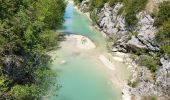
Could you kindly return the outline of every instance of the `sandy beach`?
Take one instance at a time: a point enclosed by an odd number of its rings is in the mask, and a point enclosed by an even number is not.
[[[100,61],[107,67],[112,70],[115,70],[115,67],[110,60],[103,55],[100,55],[99,58]]]
[[[93,41],[88,38],[84,36],[80,35],[68,35],[67,34],[66,39],[72,39],[76,40],[76,46],[77,48],[87,50],[96,48],[96,45],[92,42]]]

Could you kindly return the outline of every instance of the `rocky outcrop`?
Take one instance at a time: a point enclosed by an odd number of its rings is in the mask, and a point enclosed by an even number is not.
[[[122,17],[124,16],[118,15],[119,10],[124,6],[120,3],[117,4],[117,6],[116,4],[114,8],[110,7],[109,4],[106,3],[99,14],[98,13],[99,21],[98,19],[99,26],[104,32],[109,34],[111,35],[115,35],[116,37],[116,34],[121,33],[126,33],[125,22],[124,18]]]
[[[156,73],[155,80],[154,79],[153,80],[151,75],[152,75],[146,67],[133,67],[133,76],[131,80],[132,83],[136,81],[139,82],[137,86],[134,88],[125,86],[127,87],[123,88],[130,93],[132,94],[130,95],[134,95],[138,97],[139,96],[151,96],[162,97],[162,99],[170,96],[170,61],[166,60],[165,58],[161,58],[160,61],[162,65],[160,67]]]
[[[136,15],[139,20],[136,26],[137,26],[134,31],[129,31],[125,21],[124,14],[120,14],[119,10],[123,7],[123,3],[118,3],[114,6],[110,8],[109,4],[105,3],[103,8],[98,12],[96,14],[98,27],[101,28],[99,29],[115,39],[112,51],[117,52],[115,51],[128,52],[128,50],[131,50],[136,49],[136,51],[139,51],[144,50],[148,52],[148,51],[153,53],[159,51],[159,47],[156,44],[154,40],[155,38],[155,34],[157,30],[154,26],[154,20],[148,12],[143,11]],[[160,66],[158,70],[157,70],[154,79],[153,77],[153,73],[146,67],[145,66],[139,67],[135,64],[131,69],[133,73],[133,77],[130,81],[131,83],[138,82],[137,86],[136,87],[132,87],[126,86],[125,88],[125,92],[128,92],[136,97],[140,100],[139,98],[143,96],[148,96],[165,97],[169,97],[170,95],[170,61],[167,60],[166,57],[164,57],[160,59]],[[82,9],[87,8],[85,4],[86,3],[82,3],[80,8]],[[161,0],[154,0],[155,3],[159,3],[163,1]]]
[[[119,3],[117,3],[114,7],[110,7],[109,4],[106,3],[103,8],[102,8],[100,13],[97,14],[99,20],[98,21],[99,26],[103,32],[104,32],[112,37],[114,37],[116,41],[114,50],[126,52],[126,49],[123,48],[126,48],[126,43],[129,38],[128,29],[127,30],[126,25],[124,17],[125,16],[119,15],[119,11],[123,6],[123,4]]]
[[[98,24],[101,30],[107,34],[115,38],[116,40],[116,45],[113,47],[115,48],[119,51],[123,51],[126,52],[126,49],[129,48],[137,48],[149,50],[154,51],[158,51],[159,49],[157,45],[156,46],[154,42],[155,34],[156,30],[154,26],[153,27],[154,20],[150,15],[145,12],[142,12],[137,15],[139,21],[135,31],[134,29],[134,32],[130,32],[128,28],[127,26],[126,28],[126,23],[123,15],[119,14],[120,9],[124,6],[122,5],[124,4],[118,3],[113,7],[110,7],[109,4],[106,3],[99,13],[97,13],[98,20]],[[137,34],[132,34],[132,33],[136,33]]]
[[[158,85],[158,87],[161,87],[160,90],[163,94],[166,94],[166,96],[170,96],[170,61],[164,58],[161,58],[160,61],[162,65],[158,71],[157,70],[157,74],[156,78],[157,76],[156,82]]]
[[[150,15],[145,12],[142,12],[138,14],[138,18],[139,20],[136,31],[134,31],[138,34],[136,36],[132,36],[131,40],[129,40],[127,44],[129,45],[127,46],[134,46],[138,48],[147,49],[153,51],[157,51],[159,50],[158,46],[154,43],[155,34],[156,32],[156,28],[153,26],[154,20]]]
[[[88,12],[89,10],[89,1],[91,0],[83,0],[80,5],[80,10],[83,12]]]

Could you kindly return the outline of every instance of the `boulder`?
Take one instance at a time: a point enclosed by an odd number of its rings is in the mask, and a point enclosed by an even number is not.
[[[138,48],[147,49],[147,46],[143,44],[139,41],[139,39],[134,36],[130,37],[132,38],[127,42],[127,45],[130,47],[134,47]]]
[[[98,13],[99,17],[99,18],[98,22],[100,26],[103,30],[105,32],[111,35],[114,35],[119,32],[120,33],[124,33],[126,32],[122,32],[126,30],[125,27],[125,22],[124,18],[120,15],[118,15],[118,11],[124,6],[120,3],[116,4],[113,8],[108,5],[110,4],[106,3],[99,14]]]

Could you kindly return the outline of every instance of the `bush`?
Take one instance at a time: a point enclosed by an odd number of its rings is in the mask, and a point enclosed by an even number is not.
[[[114,6],[116,3],[124,1],[122,0],[109,0],[106,2],[108,2],[110,6]]]
[[[148,0],[123,0],[124,8],[123,8],[126,14],[125,17],[126,23],[127,21],[127,26],[133,27],[137,24],[138,20],[136,17],[136,14],[145,9],[146,3],[147,5]]]
[[[96,13],[97,13],[97,9],[94,9],[94,10],[90,12],[90,18],[92,19],[93,23],[93,24],[97,24],[98,19]]]
[[[103,0],[90,0],[90,8],[93,9],[98,8],[96,9],[100,9],[105,5],[103,4],[107,1]]]
[[[155,24],[159,29],[158,33],[156,35],[156,40],[158,44],[159,44],[161,48],[161,52],[162,52],[166,53],[169,57],[170,59],[170,2],[164,2],[161,4],[160,5],[159,9],[160,9],[157,15],[156,14],[156,19]]]
[[[169,21],[170,23],[170,1],[164,1],[164,2],[160,4],[159,9],[159,11],[157,15],[156,14],[156,19],[154,25],[158,27],[161,27],[163,24],[164,23],[167,21]]]
[[[157,100],[157,97],[151,96],[146,96],[141,98],[143,99],[141,100]]]
[[[47,51],[55,46],[57,46],[59,35],[53,31],[60,27],[64,19],[63,19],[65,8],[65,4],[63,0],[1,0],[0,7],[0,81],[0,99],[5,100],[35,100],[43,95],[46,95],[47,91],[47,87],[49,86],[52,81],[53,76],[49,74],[54,72],[49,68],[49,64],[51,60],[49,56],[47,55]]]
[[[74,2],[76,5],[82,2],[84,0],[74,0]]]
[[[135,81],[135,82],[128,81],[128,85],[134,88],[137,87],[137,86],[139,82]]]
[[[153,72],[155,72],[157,69],[159,64],[159,60],[157,60],[156,56],[155,58],[150,56],[144,55],[142,56],[141,56],[139,60],[139,64],[140,66],[144,66],[149,67],[147,68]]]
[[[11,94],[15,100],[33,100],[40,99],[40,97],[37,89],[39,89],[34,85],[29,86],[27,85],[15,85],[11,90]]]
[[[136,13],[135,13],[131,11],[129,12],[125,15],[125,19],[127,24],[127,26],[131,26],[131,27],[135,26],[138,22],[138,19],[136,17]]]

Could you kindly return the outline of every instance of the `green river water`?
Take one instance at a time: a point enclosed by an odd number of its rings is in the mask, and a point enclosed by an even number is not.
[[[119,88],[112,82],[111,83],[111,78],[112,76],[108,68],[103,65],[97,58],[100,53],[107,53],[106,43],[106,39],[97,31],[90,27],[91,22],[90,22],[88,18],[81,14],[75,9],[74,8],[73,4],[69,3],[66,9],[64,19],[65,17],[65,23],[64,21],[63,27],[60,31],[65,32],[69,32],[74,34],[83,35],[91,39],[97,46],[98,47],[94,49],[89,51],[79,51],[75,50],[71,43],[67,42],[66,44],[65,42],[61,43],[62,48],[56,51],[57,53],[56,52],[57,57],[52,66],[53,70],[57,72],[58,74],[57,80],[56,82],[62,85],[62,89],[61,87],[58,92],[58,96],[51,96],[47,99],[50,100],[121,100],[121,92]],[[122,72],[126,72],[126,70],[125,66],[121,65],[120,66],[120,74],[122,70]],[[64,60],[67,63],[61,64],[59,63]],[[116,75],[115,73],[113,76]],[[123,74],[122,77],[124,77]]]

